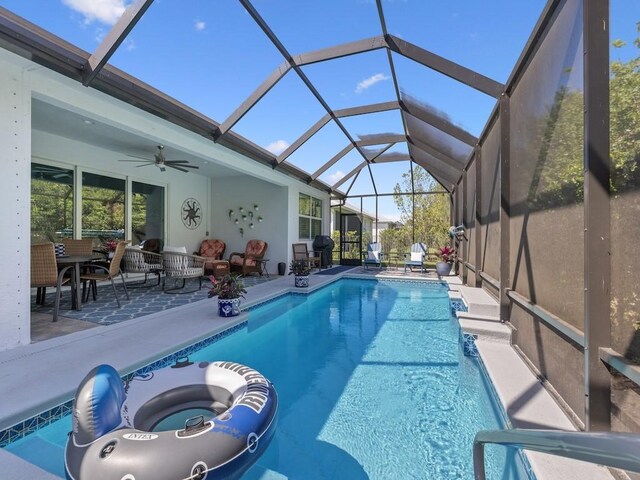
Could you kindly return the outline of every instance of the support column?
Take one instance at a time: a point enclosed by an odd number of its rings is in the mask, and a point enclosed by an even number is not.
[[[479,145],[477,145],[474,150],[475,162],[475,227],[474,244],[472,247],[475,251],[475,265],[476,269],[475,276],[475,287],[480,288],[482,284],[482,280],[480,276],[482,269],[481,247],[482,231],[481,205],[482,191],[482,179],[481,170],[482,166],[481,161],[481,149]]]
[[[500,209],[499,213],[500,227],[500,286],[499,290],[500,312],[500,318],[503,323],[510,320],[510,301],[507,294],[511,287],[510,256],[510,97],[504,92],[500,98],[500,111],[499,115],[501,139],[500,140]]]
[[[468,247],[469,249],[468,232],[467,230],[468,226],[466,221],[467,215],[467,200],[468,182],[467,171],[463,169],[461,182],[462,190],[462,224],[465,232],[461,241],[462,261],[462,281],[465,286],[467,283],[468,273],[468,269],[466,265],[468,261]]]
[[[0,231],[0,243],[3,247],[3,253],[0,257],[0,349],[3,350],[30,343],[30,183],[31,143],[31,95],[22,70],[14,66],[0,62],[0,158],[2,158],[3,173],[0,177],[0,223],[4,226]]]
[[[609,347],[611,331],[610,292],[610,214],[609,99],[609,0],[583,0],[584,73],[584,324],[585,346],[584,356],[585,428],[591,431],[610,431],[610,373],[599,358],[599,347]]]

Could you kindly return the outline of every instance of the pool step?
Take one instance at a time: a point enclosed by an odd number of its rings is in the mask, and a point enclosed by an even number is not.
[[[465,333],[476,335],[479,340],[510,344],[512,336],[513,329],[509,326],[500,322],[498,317],[475,315],[468,312],[456,312],[461,329]]]
[[[483,289],[465,286],[459,286],[458,289],[468,308],[469,313],[480,315],[499,317],[499,305],[497,301]]]

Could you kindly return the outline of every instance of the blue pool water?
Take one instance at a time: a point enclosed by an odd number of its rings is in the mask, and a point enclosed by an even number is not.
[[[262,458],[243,478],[252,480],[301,479],[473,479],[472,442],[477,430],[502,427],[500,417],[476,360],[462,355],[458,340],[458,326],[451,316],[446,287],[437,283],[421,285],[348,279],[340,281],[308,296],[290,295],[252,310],[247,327],[192,355],[191,360],[229,360],[251,365],[275,383],[280,399],[279,423],[274,440]],[[70,429],[70,417],[66,417],[10,445],[7,449],[53,473],[63,476],[63,451],[67,433]],[[499,480],[527,478],[514,452],[500,447],[487,447],[488,478]]]

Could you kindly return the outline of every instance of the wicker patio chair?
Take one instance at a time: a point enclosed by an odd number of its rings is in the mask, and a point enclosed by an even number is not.
[[[56,293],[53,314],[53,322],[57,322],[60,301],[61,297],[61,287],[71,282],[70,278],[65,276],[66,272],[75,267],[71,266],[65,267],[58,272],[55,254],[54,244],[50,242],[48,243],[31,245],[31,277],[30,282],[32,288],[37,288],[36,299],[36,303],[40,305],[45,305],[46,287],[56,287]]]
[[[229,257],[230,268],[231,272],[238,272],[246,276],[248,273],[255,272],[262,276],[262,268],[260,260],[264,258],[268,245],[265,241],[253,239],[247,242],[244,253],[236,252],[231,253]]]
[[[187,255],[185,247],[165,247],[162,253],[162,259],[165,276],[163,282],[163,291],[166,293],[182,293],[180,294],[192,293],[201,289],[202,285],[202,278],[204,275],[204,266],[205,258],[197,255]],[[185,291],[186,280],[191,278],[198,278],[199,285],[198,289]],[[182,285],[178,287],[166,288],[166,278],[178,279],[182,279]]]
[[[138,288],[142,287],[159,286],[161,279],[161,274],[163,270],[162,255],[157,253],[149,252],[137,247],[127,247],[124,252],[123,261],[123,270],[127,273],[144,273],[144,281],[136,283],[129,283],[129,288]],[[147,284],[149,274],[157,275],[157,283],[153,284]]]
[[[320,268],[320,264],[321,258],[317,256],[310,256],[308,251],[308,247],[306,243],[294,243],[292,245],[293,261],[302,261],[306,262],[310,270],[315,267]]]
[[[205,262],[204,267],[206,275],[212,275],[219,278],[229,273],[229,265],[228,261],[222,259],[226,246],[224,241],[217,239],[206,239],[201,242],[200,250],[193,255],[198,255],[205,258]]]
[[[93,255],[93,238],[85,238],[83,239],[63,239],[62,242],[64,245],[66,255],[74,256],[79,255]]]
[[[90,264],[90,271],[80,275],[80,279],[83,283],[87,281],[92,282],[105,281],[109,280],[111,284],[118,306],[121,307],[120,301],[115,287],[114,278],[120,275],[126,298],[129,299],[126,284],[120,266],[128,241],[119,241],[116,248],[114,255],[108,266],[109,267],[97,264]],[[88,298],[88,290],[86,295],[85,302]]]

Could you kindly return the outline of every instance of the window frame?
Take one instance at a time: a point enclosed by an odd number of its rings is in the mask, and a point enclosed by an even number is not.
[[[324,204],[323,200],[307,193],[299,192],[298,217],[298,238],[301,240],[313,240],[315,237],[313,228],[314,220],[320,222],[320,228],[316,235],[321,235],[323,230],[324,214]],[[308,226],[309,236],[303,236],[300,227],[302,220],[308,221]],[[301,212],[301,208],[303,201],[303,197],[307,197],[309,206],[306,214]],[[320,216],[318,217],[313,215],[315,208],[319,208]]]

